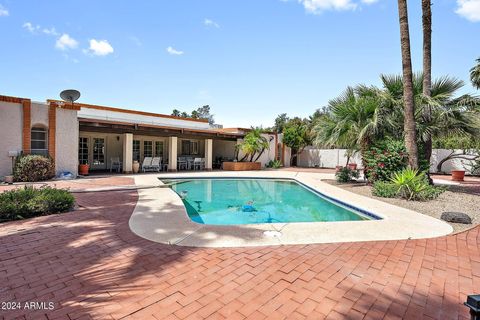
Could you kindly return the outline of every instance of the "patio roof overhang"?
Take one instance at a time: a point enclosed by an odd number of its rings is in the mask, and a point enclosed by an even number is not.
[[[198,138],[226,140],[236,141],[239,138],[244,138],[244,133],[234,133],[226,132],[214,129],[207,130],[199,129],[161,126],[141,123],[132,123],[93,119],[83,118],[79,118],[79,127],[80,131],[122,134],[127,133],[131,133],[139,135],[154,136],[176,136],[182,138]]]

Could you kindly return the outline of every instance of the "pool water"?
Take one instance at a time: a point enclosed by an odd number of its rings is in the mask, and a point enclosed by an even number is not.
[[[269,223],[314,222],[337,221],[355,221],[372,219],[360,213],[336,203],[292,180],[264,179],[206,179],[184,180],[164,180],[182,199],[190,219],[197,223],[213,225],[231,225]]]

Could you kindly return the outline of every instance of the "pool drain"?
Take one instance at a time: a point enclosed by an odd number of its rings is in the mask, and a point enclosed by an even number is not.
[[[264,231],[263,233],[265,237],[273,238],[275,237],[280,238],[282,235],[282,233],[278,231],[274,231],[270,230],[271,231]]]

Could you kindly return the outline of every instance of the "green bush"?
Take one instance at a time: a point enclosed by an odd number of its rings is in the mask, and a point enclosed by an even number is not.
[[[408,168],[398,172],[394,173],[391,179],[390,179],[397,189],[397,194],[402,198],[409,200],[428,200],[437,198],[440,194],[447,189],[441,187],[437,187],[429,185],[427,177],[424,173],[419,173],[418,170]]]
[[[372,194],[375,196],[387,198],[393,198],[397,196],[398,188],[393,183],[384,181],[376,181],[373,185],[372,190]]]
[[[359,173],[357,170],[353,170],[347,167],[343,167],[338,171],[336,172],[335,177],[336,175],[336,180],[341,183],[345,183],[349,182],[353,180],[353,178],[357,178],[359,177]]]
[[[281,167],[281,161],[279,160],[270,160],[266,165],[267,168],[273,168],[277,169]]]
[[[15,181],[22,182],[31,182],[42,181],[50,179],[55,176],[54,167],[54,161],[50,158],[39,155],[25,155],[17,158],[14,169],[14,177]]]
[[[371,147],[362,154],[365,164],[364,173],[365,171],[365,176],[370,183],[380,180],[381,181],[388,181],[393,174],[407,167],[408,161],[408,155],[404,146],[403,142],[391,140],[387,140],[377,145]]]
[[[0,221],[6,221],[22,219],[38,216],[52,214],[69,211],[73,208],[74,202],[74,197],[68,190],[51,188],[51,187],[34,188],[25,186],[26,187],[0,193]]]

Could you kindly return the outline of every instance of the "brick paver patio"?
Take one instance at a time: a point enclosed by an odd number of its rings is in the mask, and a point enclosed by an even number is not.
[[[467,294],[480,293],[480,227],[460,234],[428,240],[394,241],[295,246],[215,249],[191,248],[164,245],[147,241],[133,234],[127,226],[137,198],[136,190],[76,194],[80,209],[75,212],[0,225],[0,301],[28,302],[33,301],[55,302],[55,310],[20,310],[12,311],[0,310],[1,318],[52,319],[270,319],[402,319],[469,319],[468,310],[462,304]]]

